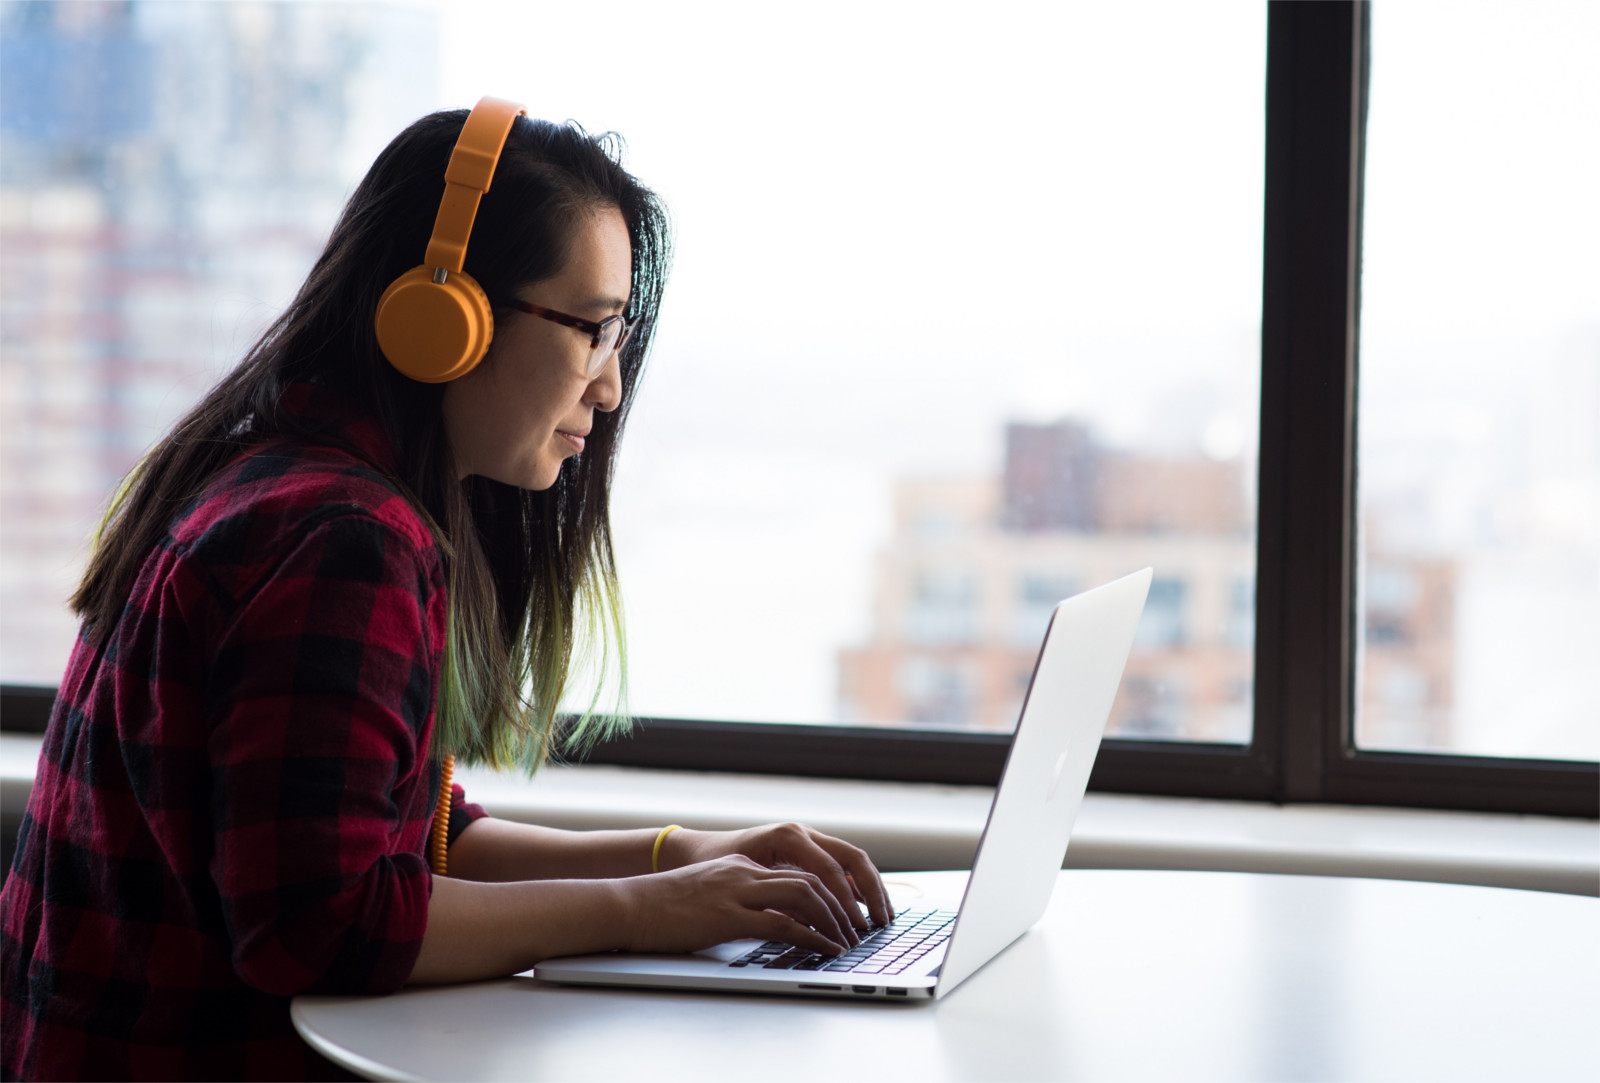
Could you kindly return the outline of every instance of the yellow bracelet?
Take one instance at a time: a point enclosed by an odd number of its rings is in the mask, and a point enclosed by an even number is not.
[[[672,824],[665,827],[659,832],[655,840],[652,852],[651,871],[656,874],[661,871],[659,865],[659,856],[663,842],[671,832],[681,829],[681,825]]]

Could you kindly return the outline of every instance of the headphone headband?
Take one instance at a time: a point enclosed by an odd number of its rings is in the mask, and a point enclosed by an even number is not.
[[[511,127],[518,115],[525,115],[525,108],[515,103],[491,97],[483,97],[470,113],[455,146],[445,176],[446,186],[424,259],[425,266],[461,273],[466,249],[482,194],[489,190],[495,168]]]

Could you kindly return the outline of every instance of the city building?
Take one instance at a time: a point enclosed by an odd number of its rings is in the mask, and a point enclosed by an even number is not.
[[[413,6],[98,2],[0,6],[0,299],[0,607],[0,650],[6,682],[55,683],[77,629],[66,605],[88,552],[88,539],[117,483],[149,445],[231,364],[291,297],[316,257],[350,189],[387,138],[434,105],[437,58],[436,16]]]
[[[1004,471],[999,478],[905,480],[897,486],[893,538],[876,563],[872,638],[839,654],[840,715],[855,724],[904,722],[1003,731],[1014,726],[1051,611],[1058,600],[1149,564],[1156,573],[1109,729],[1118,736],[1235,742],[1249,739],[1255,618],[1253,503],[1242,461],[1148,456],[1107,449],[1082,422],[1066,420],[1051,425],[1008,425]],[[1447,562],[1388,557],[1368,568],[1367,680],[1376,728],[1447,726],[1452,672],[1452,569]]]

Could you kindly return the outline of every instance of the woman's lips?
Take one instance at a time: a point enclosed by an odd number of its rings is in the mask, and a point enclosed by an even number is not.
[[[556,434],[564,439],[574,448],[575,452],[580,453],[584,450],[585,444],[585,435],[558,430]]]

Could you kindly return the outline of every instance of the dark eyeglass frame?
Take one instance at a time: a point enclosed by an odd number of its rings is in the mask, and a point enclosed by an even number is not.
[[[614,347],[598,358],[593,353],[590,359],[589,374],[592,379],[604,365],[596,364],[597,360],[603,362],[611,352],[621,351],[635,328],[623,315],[615,315],[598,322],[593,321],[517,299],[511,299],[508,303],[510,307],[547,320],[576,329],[591,336],[590,349],[598,353],[610,327],[620,324],[620,332]]]

